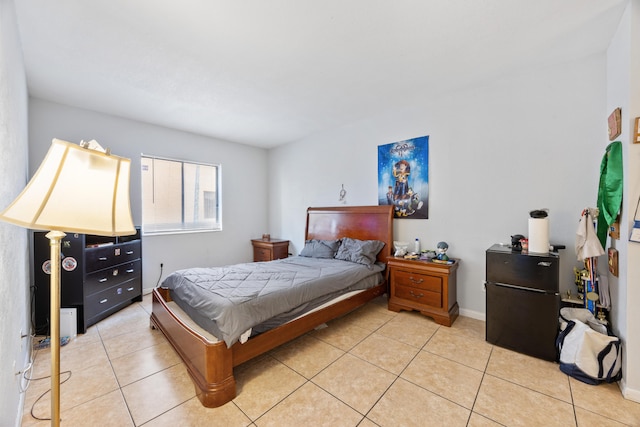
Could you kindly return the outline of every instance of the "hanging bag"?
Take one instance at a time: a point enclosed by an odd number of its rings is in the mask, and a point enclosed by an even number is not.
[[[561,371],[585,383],[594,385],[604,382],[610,383],[618,381],[622,378],[621,363],[621,343],[619,338],[613,335],[607,327],[596,320],[592,313],[588,309],[574,308],[562,308],[560,314],[560,332],[556,341],[556,347],[558,352]]]

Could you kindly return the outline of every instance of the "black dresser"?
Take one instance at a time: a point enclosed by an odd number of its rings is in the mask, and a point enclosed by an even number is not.
[[[140,230],[138,228],[136,234],[131,236],[109,237],[69,233],[61,241],[61,308],[77,308],[77,333],[85,333],[87,328],[135,301],[142,301],[142,264]],[[45,232],[34,232],[33,256],[34,264],[34,327],[36,335],[49,335],[50,301],[50,245]]]

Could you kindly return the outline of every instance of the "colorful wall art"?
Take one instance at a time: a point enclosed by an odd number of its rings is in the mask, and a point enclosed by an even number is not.
[[[379,205],[394,205],[394,218],[428,219],[428,136],[423,136],[417,138],[378,146],[378,189]]]

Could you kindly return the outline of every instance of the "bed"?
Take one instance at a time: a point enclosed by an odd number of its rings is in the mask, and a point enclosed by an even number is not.
[[[151,326],[161,330],[183,361],[195,386],[197,396],[205,407],[219,407],[236,397],[236,384],[232,368],[308,332],[321,324],[345,314],[363,305],[369,301],[387,292],[386,270],[381,273],[379,283],[364,290],[350,291],[303,314],[298,315],[285,323],[250,337],[245,342],[231,341],[232,345],[216,337],[199,325],[172,299],[171,292],[167,287],[155,288],[152,293],[152,303]],[[386,264],[386,258],[391,255],[393,236],[393,206],[343,206],[345,207],[307,208],[305,240],[327,240],[349,238],[363,241],[374,240],[384,242],[384,246],[377,255],[376,262]]]

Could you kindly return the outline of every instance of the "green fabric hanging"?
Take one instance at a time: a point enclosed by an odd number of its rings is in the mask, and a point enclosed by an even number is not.
[[[620,141],[615,141],[608,145],[600,167],[600,177],[598,193],[597,206],[599,210],[599,215],[597,223],[597,235],[599,240],[603,247],[606,247],[606,241],[609,228],[615,221],[620,210],[623,193],[623,176],[622,145]]]

